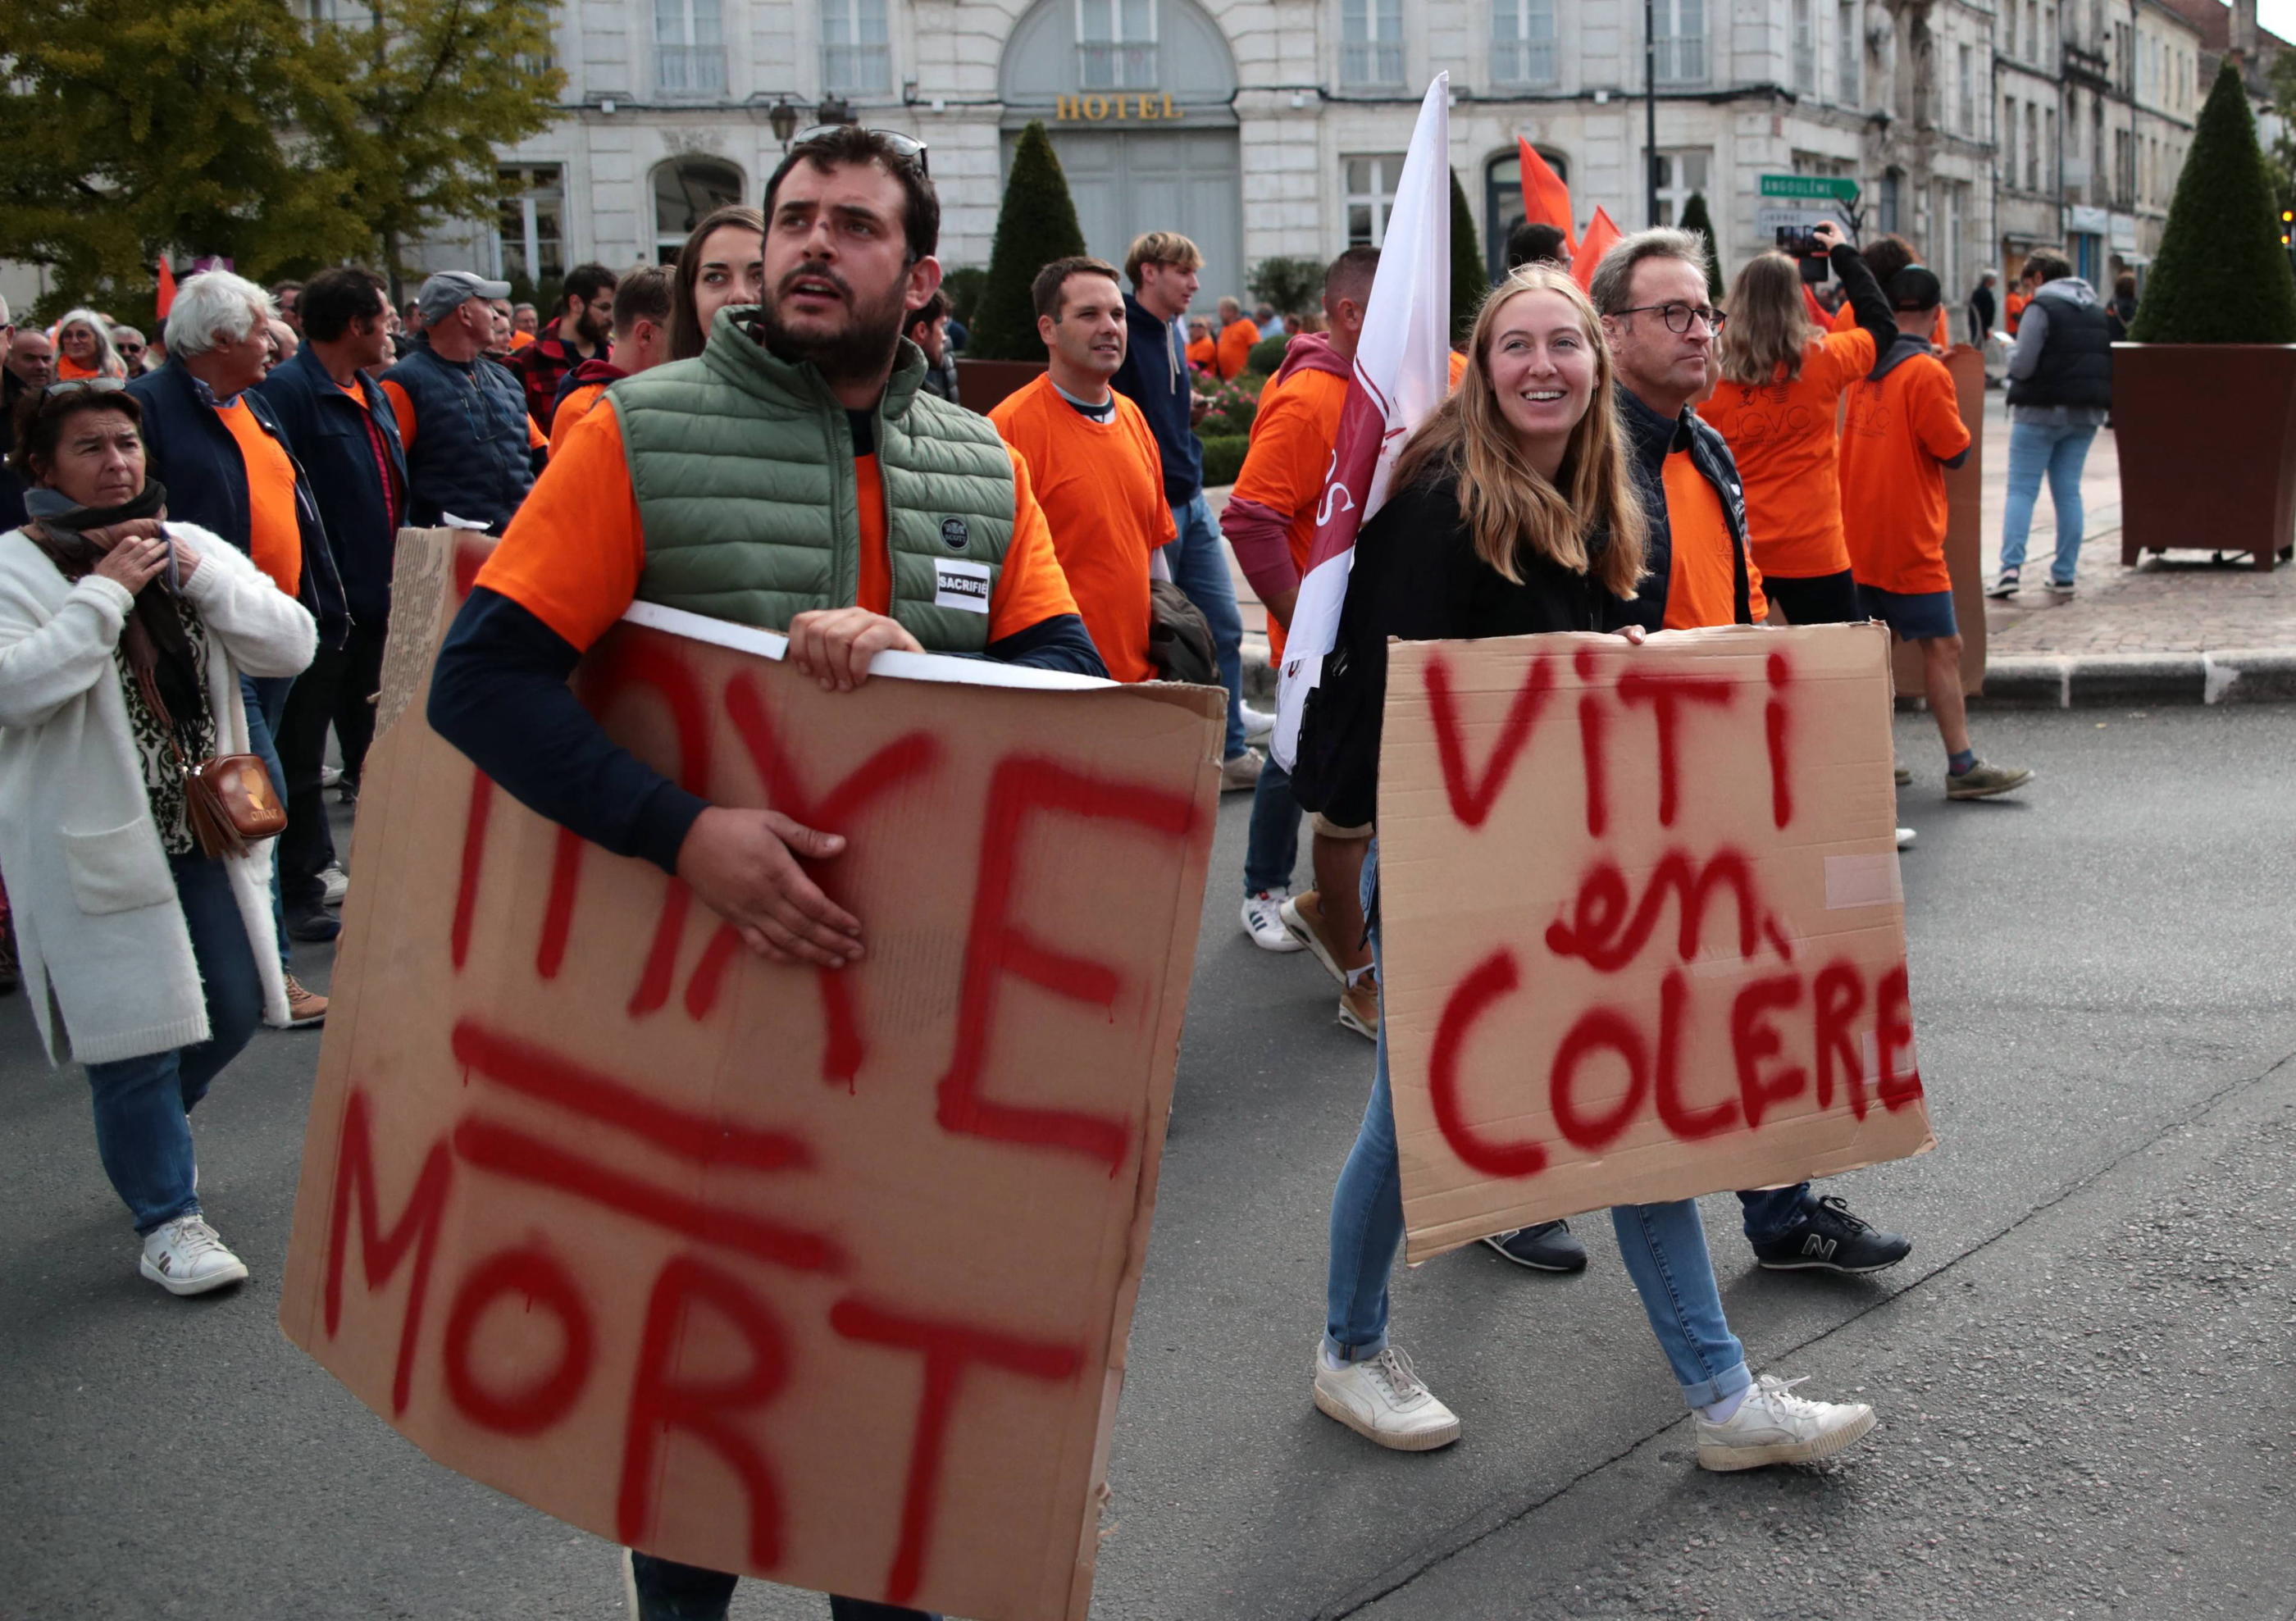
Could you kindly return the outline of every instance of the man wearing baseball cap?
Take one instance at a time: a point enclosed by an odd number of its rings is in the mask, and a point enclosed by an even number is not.
[[[422,286],[417,302],[424,328],[414,346],[380,381],[398,422],[407,463],[408,524],[434,527],[446,514],[501,532],[522,502],[546,454],[546,440],[529,418],[518,380],[484,356],[494,329],[489,300],[508,299],[510,285],[460,270],[434,274]]]

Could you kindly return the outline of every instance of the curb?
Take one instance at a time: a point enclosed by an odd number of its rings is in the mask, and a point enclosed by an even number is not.
[[[2254,703],[2296,701],[2296,649],[2252,649],[2191,653],[2151,653],[2006,657],[1988,661],[1983,691],[1971,701],[1990,708],[2062,708],[2139,705]],[[1276,683],[1263,641],[1247,635],[1243,654],[1243,686],[1246,698],[1256,703],[1272,702]]]

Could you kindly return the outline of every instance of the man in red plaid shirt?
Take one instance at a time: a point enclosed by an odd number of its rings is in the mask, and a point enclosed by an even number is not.
[[[609,357],[612,302],[618,282],[617,274],[601,264],[586,263],[574,267],[565,279],[560,309],[534,341],[514,351],[505,363],[521,378],[529,414],[547,436],[553,422],[560,385],[564,376],[585,361]]]

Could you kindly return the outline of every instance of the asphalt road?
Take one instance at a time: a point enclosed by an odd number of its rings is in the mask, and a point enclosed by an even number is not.
[[[1370,1048],[1332,1023],[1333,988],[1309,960],[1258,953],[1235,926],[1244,799],[1225,804],[1153,1244],[1136,1322],[1095,1616],[1114,1621],[1259,1618],[2160,1617],[2296,1617],[2296,708],[1979,716],[1980,747],[2042,774],[2018,801],[1947,806],[1928,721],[1902,717],[1899,749],[1924,778],[1900,800],[1922,842],[1905,860],[1916,1022],[1939,1152],[1842,1179],[1852,1205],[1916,1238],[1907,1264],[1863,1282],[1753,1270],[1726,1195],[1706,1210],[1731,1319],[1758,1369],[1812,1376],[1809,1393],[1872,1400],[1882,1425],[1848,1457],[1817,1469],[1710,1477],[1696,1470],[1677,1396],[1600,1218],[1579,1223],[1595,1265],[1575,1280],[1524,1274],[1477,1248],[1398,1278],[1396,1334],[1466,1427],[1460,1445],[1433,1455],[1383,1453],[1313,1412],[1307,1388],[1320,1315],[1328,1192],[1368,1089]],[[178,1302],[136,1279],[132,1237],[94,1159],[83,1080],[45,1066],[20,999],[0,1005],[0,1617],[598,1617],[621,1613],[611,1549],[426,1461],[279,1338],[274,1320],[316,1039],[268,1032],[217,1085],[200,1117],[204,1202],[256,1272],[235,1296]],[[734,1610],[745,1620],[823,1616],[819,1598],[748,1584]],[[324,948],[304,948],[311,983],[325,980]]]

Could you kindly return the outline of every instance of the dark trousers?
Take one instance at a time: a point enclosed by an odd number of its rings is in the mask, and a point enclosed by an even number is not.
[[[295,681],[276,730],[275,741],[284,780],[280,785],[288,810],[288,823],[278,846],[278,882],[283,906],[290,913],[308,913],[324,904],[323,872],[335,858],[321,783],[327,733],[332,724],[336,695],[346,673],[347,651],[322,646]]]
[[[724,1621],[739,1576],[632,1551],[632,1567],[638,1595],[641,1621]],[[829,1597],[831,1621],[941,1621],[941,1617],[913,1609],[834,1595]]]
[[[356,785],[361,778],[365,757],[374,734],[377,710],[374,701],[380,691],[388,627],[387,613],[356,624],[349,634],[342,677],[338,684],[332,719],[342,757],[344,779]]]

